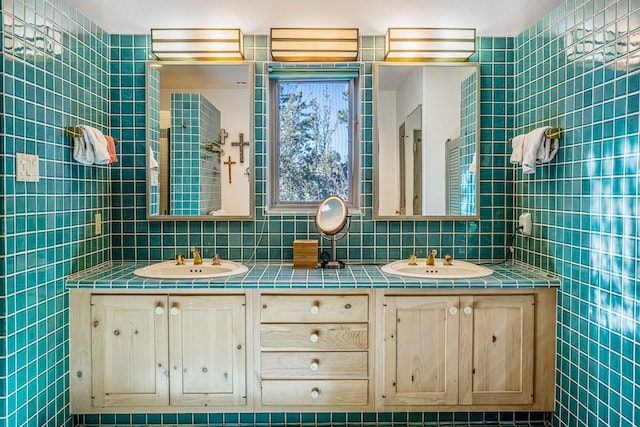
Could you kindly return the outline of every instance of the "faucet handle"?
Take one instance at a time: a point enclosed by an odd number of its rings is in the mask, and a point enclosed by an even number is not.
[[[412,254],[409,256],[408,265],[412,266],[417,265],[417,256],[414,254]]]
[[[184,255],[180,254],[177,254],[176,257],[176,265],[183,265],[185,264]]]
[[[219,254],[215,253],[212,259],[212,265],[221,265],[221,262]]]

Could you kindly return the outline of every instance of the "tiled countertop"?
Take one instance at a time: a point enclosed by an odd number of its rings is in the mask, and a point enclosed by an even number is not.
[[[70,275],[67,280],[67,288],[139,289],[266,288],[264,289],[310,288],[539,288],[560,287],[560,282],[556,275],[521,263],[509,263],[497,265],[486,265],[495,272],[490,276],[472,279],[427,279],[405,278],[382,273],[380,269],[383,264],[359,264],[347,265],[345,269],[337,270],[309,269],[294,269],[291,263],[269,263],[261,262],[244,264],[250,269],[245,274],[223,278],[188,280],[162,280],[137,277],[133,274],[134,270],[150,263],[120,263],[114,262],[105,264]]]

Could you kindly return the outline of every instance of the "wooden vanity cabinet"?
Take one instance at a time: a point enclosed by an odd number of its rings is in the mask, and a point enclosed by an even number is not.
[[[359,289],[217,290],[199,293],[132,290],[119,293],[86,288],[70,291],[70,385],[71,413],[206,412],[410,412],[552,411],[554,407],[555,365],[556,289]]]
[[[382,404],[386,410],[438,407],[438,410],[494,410],[509,408],[516,410],[553,410],[553,371],[555,352],[555,291],[517,294],[502,292],[498,295],[476,294],[436,295],[386,295],[383,300]]]
[[[78,297],[89,300],[89,309],[74,313],[82,323],[72,325],[72,334],[83,334],[72,338],[72,345],[81,347],[72,349],[72,406],[72,410],[84,412],[110,408],[127,410],[133,408],[233,406],[246,405],[246,342],[245,295],[117,295],[95,294]]]

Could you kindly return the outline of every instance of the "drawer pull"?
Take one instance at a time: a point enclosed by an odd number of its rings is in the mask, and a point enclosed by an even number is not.
[[[319,361],[317,360],[313,360],[310,365],[310,370],[315,371],[317,371],[319,368]]]
[[[464,314],[468,315],[472,314],[473,311],[472,307],[468,306],[464,308]]]
[[[316,331],[311,334],[309,339],[310,339],[311,342],[316,343],[318,342],[319,338],[318,332]]]
[[[456,315],[458,311],[459,310],[455,307],[451,307],[449,311],[451,315]]]
[[[179,314],[179,308],[177,306],[173,306],[170,311],[171,314],[174,315],[174,316]]]
[[[319,307],[317,303],[316,303],[310,308],[310,312],[313,314],[317,314],[319,311]]]
[[[310,395],[312,399],[318,399],[320,395],[320,391],[317,387],[313,387],[315,388],[312,388]]]
[[[157,305],[155,309],[155,313],[158,315],[163,315],[164,313],[164,309],[162,305]]]

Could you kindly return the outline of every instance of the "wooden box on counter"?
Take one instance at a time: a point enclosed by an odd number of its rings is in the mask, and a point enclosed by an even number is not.
[[[318,240],[294,240],[294,250],[293,263],[296,268],[318,268]]]

